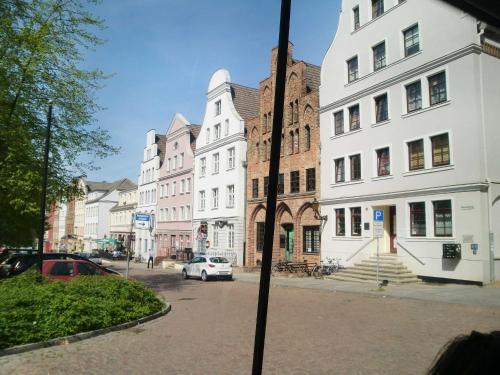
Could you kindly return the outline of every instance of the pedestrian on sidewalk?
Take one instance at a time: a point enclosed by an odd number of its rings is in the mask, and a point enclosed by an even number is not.
[[[148,252],[148,262],[147,267],[149,270],[149,265],[151,261],[151,269],[153,269],[154,261],[153,253],[151,249],[149,249]]]

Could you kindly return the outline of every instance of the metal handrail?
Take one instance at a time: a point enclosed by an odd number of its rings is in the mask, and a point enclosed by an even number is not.
[[[424,265],[426,264],[413,254],[407,249],[398,241],[396,241],[397,246],[398,245],[404,250],[412,257],[416,260],[422,265]]]
[[[371,240],[366,243],[359,249],[353,254],[348,258],[347,257],[346,262],[350,261],[350,260],[360,252],[372,242],[376,239],[374,238],[371,239]]]

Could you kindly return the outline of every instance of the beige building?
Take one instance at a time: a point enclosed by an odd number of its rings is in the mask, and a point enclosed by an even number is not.
[[[74,229],[73,233],[75,238],[73,251],[83,251],[83,242],[85,222],[85,204],[87,199],[85,183],[83,179],[79,179],[78,186],[82,193],[80,197],[75,200],[74,207]]]
[[[118,202],[110,211],[110,238],[118,240],[122,247],[129,248],[131,243],[132,223],[132,216],[137,206],[137,187],[135,187],[130,189],[118,192]]]

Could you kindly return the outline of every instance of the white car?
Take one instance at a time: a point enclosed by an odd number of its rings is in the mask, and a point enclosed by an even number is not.
[[[195,257],[189,262],[185,264],[182,270],[182,276],[185,280],[191,277],[198,277],[205,281],[206,281],[210,278],[225,278],[231,280],[233,272],[232,265],[226,258],[214,256],[201,255]]]

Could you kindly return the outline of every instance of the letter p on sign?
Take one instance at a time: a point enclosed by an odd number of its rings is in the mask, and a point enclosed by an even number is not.
[[[373,220],[376,221],[383,221],[384,219],[384,211],[382,210],[374,210],[374,215]]]

